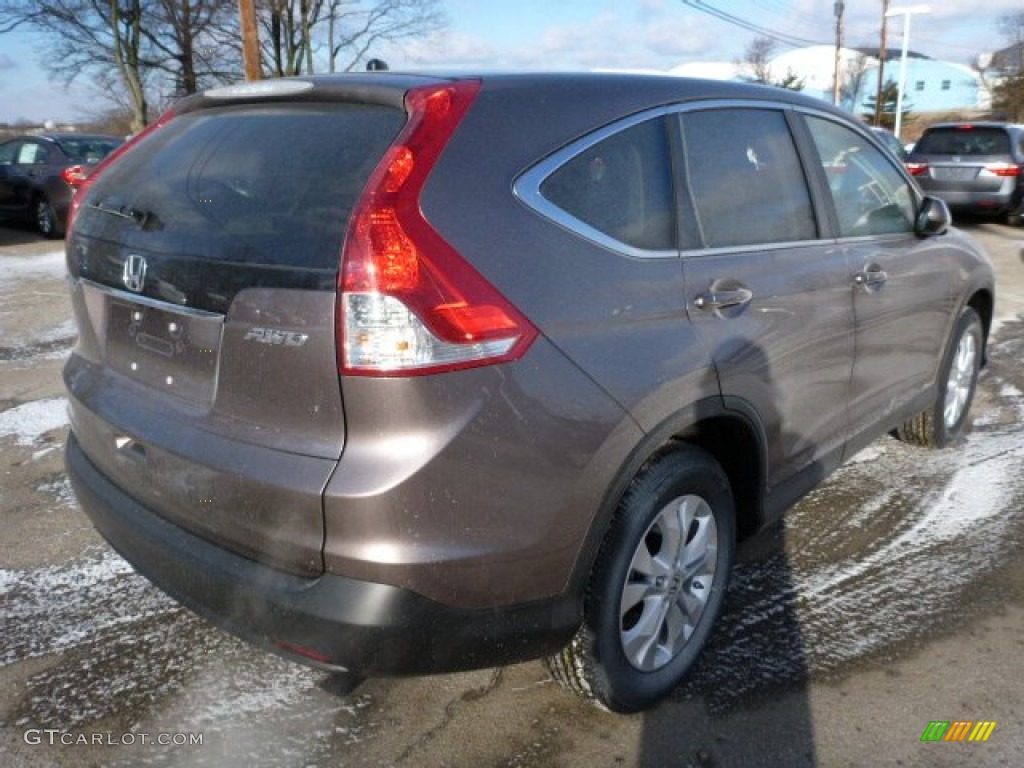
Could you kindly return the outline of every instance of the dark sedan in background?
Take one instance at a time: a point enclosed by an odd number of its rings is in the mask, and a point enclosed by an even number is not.
[[[49,134],[19,136],[0,143],[0,219],[29,221],[46,237],[58,237],[63,235],[70,203],[77,185],[86,178],[91,168],[123,143],[122,139],[110,136],[73,133],[53,133]]]

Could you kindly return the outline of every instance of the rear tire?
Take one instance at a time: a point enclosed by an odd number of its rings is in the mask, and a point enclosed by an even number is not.
[[[984,345],[984,336],[979,316],[973,308],[967,307],[962,312],[954,328],[944,362],[939,374],[939,389],[935,404],[906,422],[895,431],[902,441],[927,448],[944,448],[966,432],[969,422],[969,413],[978,377]]]
[[[584,604],[584,623],[564,650],[546,660],[549,671],[562,686],[615,712],[634,712],[651,706],[676,688],[701,652],[722,609],[735,549],[735,509],[728,478],[717,462],[702,450],[688,446],[660,456],[641,471],[625,494],[606,535],[593,570]]]
[[[34,220],[36,227],[40,234],[49,239],[56,239],[62,235],[59,229],[55,212],[47,197],[41,195],[37,197],[33,205]]]

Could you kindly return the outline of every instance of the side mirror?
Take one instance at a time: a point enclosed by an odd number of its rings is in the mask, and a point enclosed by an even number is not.
[[[941,235],[947,231],[952,222],[952,217],[946,204],[942,199],[931,197],[924,197],[915,224],[915,233],[921,237]]]

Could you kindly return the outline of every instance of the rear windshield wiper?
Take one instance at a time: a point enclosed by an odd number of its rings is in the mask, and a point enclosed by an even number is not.
[[[153,213],[128,206],[114,207],[106,205],[103,201],[96,203],[87,203],[88,207],[106,214],[131,220],[141,228],[146,229],[147,224],[156,216]]]

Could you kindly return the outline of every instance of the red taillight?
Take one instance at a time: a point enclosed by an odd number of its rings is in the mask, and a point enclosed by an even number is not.
[[[1021,168],[1017,165],[1009,163],[995,163],[984,165],[984,170],[1000,177],[1017,177],[1021,175]]]
[[[928,171],[929,167],[927,163],[918,163],[909,162],[905,163],[906,169],[914,176],[925,175]]]
[[[66,229],[66,237],[70,237],[76,215],[87,191],[103,171],[117,159],[147,136],[170,121],[174,116],[173,110],[167,110],[157,121],[152,123],[131,139],[114,150],[96,166],[90,170],[86,169],[85,173],[76,185],[72,184],[76,189],[68,214],[68,219]],[[67,169],[65,174],[72,169]]]
[[[83,183],[89,174],[89,170],[88,166],[82,165],[73,165],[62,170],[61,175],[65,182],[72,187],[76,188]]]
[[[480,89],[478,81],[412,89],[405,98],[410,120],[373,173],[353,213],[342,255],[337,320],[340,371],[344,374],[382,376],[432,373],[509,361],[521,357],[538,334],[530,322],[437,233],[420,209],[420,193],[434,165]]]

